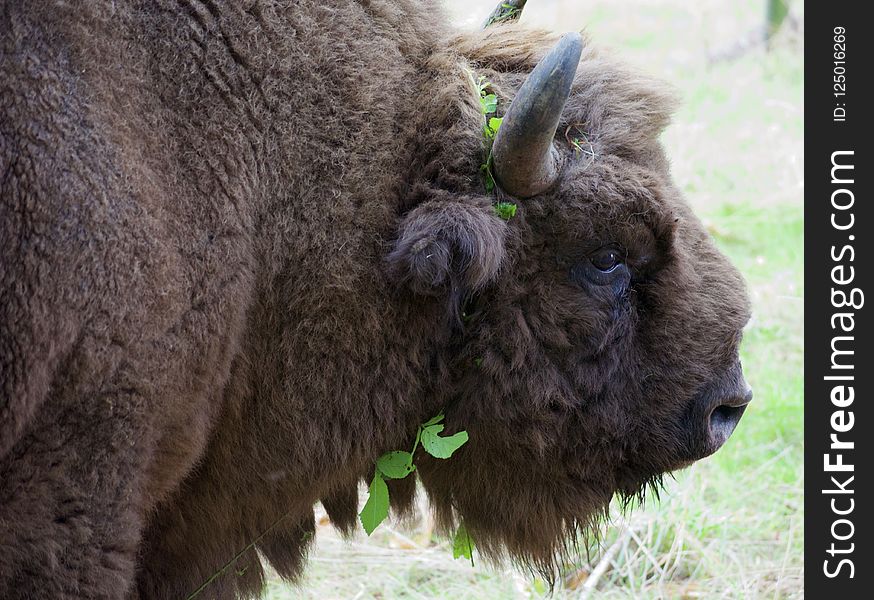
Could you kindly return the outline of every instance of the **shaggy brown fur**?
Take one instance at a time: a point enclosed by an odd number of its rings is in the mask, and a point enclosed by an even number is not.
[[[312,505],[321,498],[339,528],[356,527],[357,483],[382,452],[408,446],[418,424],[445,409],[448,430],[467,429],[471,440],[448,462],[418,457],[419,473],[443,525],[463,519],[482,552],[544,569],[600,514],[613,494],[635,494],[660,475],[710,452],[705,428],[713,397],[736,385],[738,336],[749,314],[742,280],[713,245],[672,184],[657,138],[673,102],[662,88],[587,47],[555,141],[565,157],[562,179],[552,191],[523,202],[509,223],[494,215],[479,172],[485,151],[474,73],[492,80],[503,112],[526,75],[556,38],[515,26],[459,35],[446,30],[431,3],[382,1],[182,0],[71,3],[9,0],[0,14],[0,598],[179,598],[190,593],[279,518],[279,522],[256,547],[286,577],[298,573],[314,530]],[[203,593],[211,599],[255,596],[264,582],[259,554],[249,550]],[[591,271],[590,254],[607,243],[622,249],[626,264],[606,279]],[[571,124],[584,129],[596,157],[575,153],[563,134]],[[397,509],[409,507],[414,488],[408,480],[392,484]],[[472,319],[458,321],[462,303]]]

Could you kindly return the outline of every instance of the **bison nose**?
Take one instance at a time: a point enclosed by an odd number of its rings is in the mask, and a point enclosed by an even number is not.
[[[717,451],[728,439],[733,432],[752,398],[752,392],[744,377],[740,361],[735,361],[730,367],[718,374],[693,397],[690,412],[691,436],[689,449],[693,460],[705,457]]]
[[[744,392],[720,399],[719,403],[712,409],[709,415],[708,434],[708,452],[715,452],[726,442],[736,427],[752,398],[752,392],[747,386]]]

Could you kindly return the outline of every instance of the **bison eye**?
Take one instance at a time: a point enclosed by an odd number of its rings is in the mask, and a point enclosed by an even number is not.
[[[574,263],[570,271],[570,276],[573,281],[581,285],[612,286],[618,295],[630,284],[631,274],[625,262],[626,254],[623,248],[615,244],[610,244],[601,247]]]
[[[616,247],[605,247],[596,251],[589,259],[594,267],[605,273],[611,272],[622,263],[622,256]]]

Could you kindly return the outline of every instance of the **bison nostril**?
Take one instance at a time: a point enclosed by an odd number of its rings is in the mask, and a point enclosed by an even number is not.
[[[734,430],[752,398],[752,392],[748,391],[746,394],[729,400],[713,409],[709,417],[709,428],[711,447],[711,451],[715,451],[725,443]]]
[[[710,417],[711,429],[723,429],[727,427],[734,428],[740,418],[746,407],[742,406],[721,405],[714,409]]]

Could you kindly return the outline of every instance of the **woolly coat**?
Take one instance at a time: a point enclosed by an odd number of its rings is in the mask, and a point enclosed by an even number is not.
[[[487,157],[476,80],[489,79],[504,111],[523,79],[556,37],[511,26],[467,34],[452,33],[439,9],[422,2],[160,0],[103,3],[3,2],[0,14],[0,598],[177,598],[195,590],[252,540],[260,541],[204,592],[210,599],[257,595],[263,584],[262,557],[284,576],[297,574],[314,531],[312,505],[321,498],[338,528],[355,527],[358,483],[384,451],[407,447],[418,424],[450,406],[447,432],[466,427],[472,442],[447,464],[419,467],[445,526],[464,513],[484,552],[547,565],[580,523],[590,523],[617,489],[632,493],[654,476],[681,463],[680,409],[668,404],[646,412],[615,398],[639,398],[643,372],[652,379],[649,393],[688,399],[700,383],[733,359],[747,310],[739,277],[715,251],[671,184],[656,136],[667,123],[670,95],[587,47],[556,143],[573,124],[588,131],[596,161],[578,156],[559,193],[520,205],[520,214],[508,223],[495,215],[479,169]],[[654,294],[617,322],[598,291],[589,299],[560,281],[550,250],[562,240],[599,240],[610,227],[633,248],[672,255],[674,305]],[[496,310],[472,330],[456,318],[472,298]],[[409,508],[413,491],[412,477],[391,487],[396,509]],[[591,457],[566,473],[545,465],[569,454]],[[667,357],[655,367],[640,358],[655,347]],[[659,318],[660,338],[636,323]],[[579,398],[602,399],[578,415]],[[661,431],[649,447],[641,430]],[[561,194],[575,201],[563,218]],[[694,310],[698,325],[680,324]],[[683,244],[664,250],[678,234]]]

